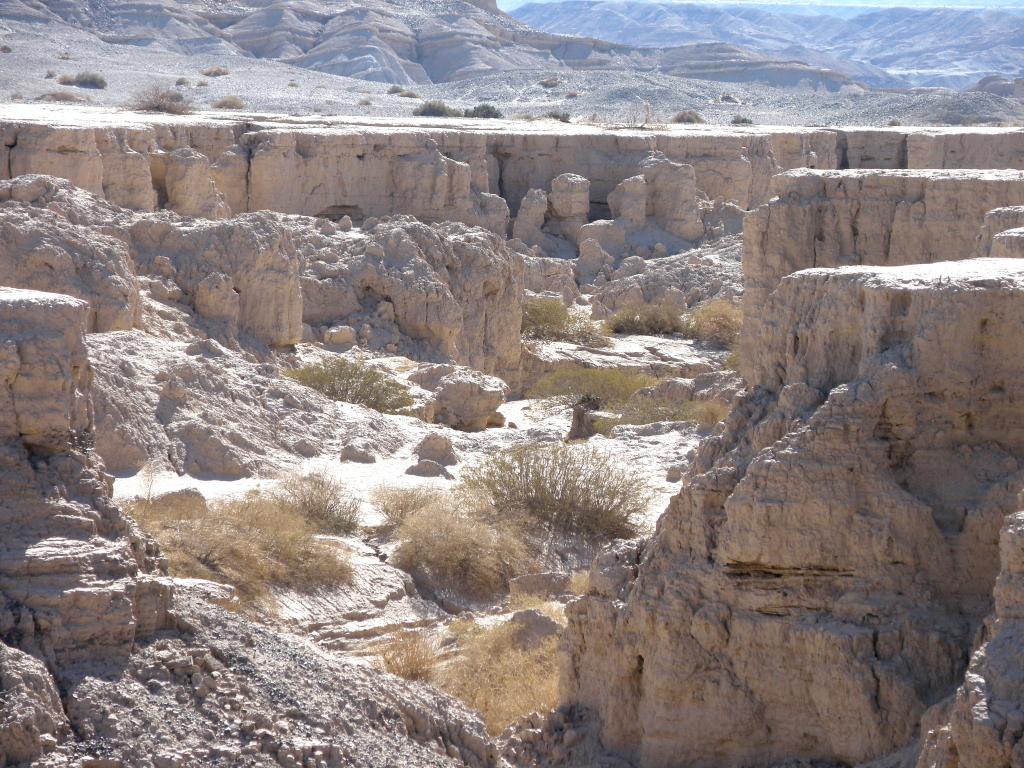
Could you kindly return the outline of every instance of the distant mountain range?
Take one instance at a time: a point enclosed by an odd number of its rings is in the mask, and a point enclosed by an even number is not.
[[[548,2],[532,2],[512,11],[512,15],[534,28],[553,33],[597,38],[632,46],[658,48],[696,43],[726,43],[768,56],[802,61],[814,66],[834,70],[861,82],[882,87],[933,86],[967,88],[989,75],[1024,76],[1024,12],[1019,2],[995,9],[998,0],[987,2],[985,8],[970,8],[968,0],[947,3],[960,8],[865,8],[833,1],[827,6],[793,3],[675,3],[638,0],[552,0]]]

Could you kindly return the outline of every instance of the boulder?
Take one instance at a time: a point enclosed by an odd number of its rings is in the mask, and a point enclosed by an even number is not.
[[[443,466],[455,465],[459,460],[450,440],[443,434],[436,432],[431,432],[423,438],[415,448],[414,453],[419,459],[433,461]]]

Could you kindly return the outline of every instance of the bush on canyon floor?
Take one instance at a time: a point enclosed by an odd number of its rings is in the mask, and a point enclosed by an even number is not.
[[[742,310],[740,306],[728,300],[716,299],[706,303],[684,317],[682,330],[683,336],[725,349],[731,349],[737,344],[742,325]]]
[[[186,87],[191,85],[190,80],[184,77],[178,77],[174,84],[178,87]]]
[[[155,86],[138,93],[127,106],[135,111],[159,112],[178,115],[189,114],[192,110],[191,103],[184,95],[172,89]]]
[[[401,89],[398,93],[399,97],[403,98],[407,98],[416,99],[421,98],[417,92],[411,90]]]
[[[531,564],[531,558],[517,531],[503,523],[484,520],[478,513],[474,504],[450,498],[442,498],[406,516],[396,532],[400,544],[394,555],[394,563],[435,590],[449,591],[471,599],[490,599],[507,591],[509,579],[527,571]]]
[[[741,115],[737,115],[732,118],[731,123],[734,125],[753,125],[753,120],[747,117]]]
[[[458,109],[448,106],[445,102],[437,100],[431,100],[425,102],[412,111],[414,116],[437,117],[460,117],[463,113]]]
[[[549,711],[558,705],[558,637],[552,637],[532,647],[522,647],[517,640],[515,628],[507,623],[485,628],[471,622],[459,622],[460,655],[436,676],[440,687],[480,713],[490,734],[496,736],[506,727],[526,714],[537,711]]]
[[[571,122],[571,117],[570,112],[553,110],[546,113],[544,117],[565,123]]]
[[[468,490],[479,493],[488,503],[496,518],[529,526],[542,525],[548,533],[596,541],[635,536],[650,499],[650,489],[640,474],[624,468],[607,453],[587,446],[567,446],[559,444],[518,447],[494,454],[464,472],[463,483]]]
[[[571,405],[584,397],[595,398],[605,407],[614,407],[625,402],[637,391],[654,385],[658,382],[654,377],[634,370],[619,368],[596,369],[580,368],[564,368],[545,375],[527,392],[531,398],[546,399],[552,398],[564,405]]]
[[[439,660],[439,650],[436,642],[422,632],[407,631],[370,648],[379,655],[386,671],[410,681],[428,681],[432,679]]]
[[[173,494],[133,503],[128,509],[143,529],[157,540],[168,559],[172,575],[207,579],[233,584],[243,604],[252,604],[268,597],[273,587],[310,591],[342,584],[351,580],[352,570],[347,554],[335,544],[316,539],[318,529],[302,513],[269,494],[253,492],[244,497],[207,504],[201,498]]]
[[[391,85],[386,92],[390,95],[394,95],[401,94],[405,90],[402,86],[398,85]]]
[[[672,122],[679,124],[701,124],[707,122],[699,113],[694,110],[684,110],[679,112],[672,118]]]
[[[6,45],[0,45],[0,54],[8,54],[13,52],[13,50],[10,46],[5,44]]]
[[[548,89],[552,89],[556,87],[560,84],[560,79],[556,76],[552,75],[545,78],[541,80],[538,84],[542,87]]]
[[[335,358],[286,372],[285,375],[317,391],[334,400],[363,405],[383,413],[397,413],[412,405],[413,400],[406,387],[385,374],[361,362],[342,358]]]
[[[504,116],[501,111],[491,104],[487,103],[483,103],[465,111],[465,117],[479,119],[502,119]]]
[[[205,69],[201,70],[200,74],[207,77],[222,77],[230,74],[230,70],[223,66],[212,66]]]
[[[614,411],[615,417],[602,417],[595,419],[594,426],[598,433],[608,435],[613,427],[620,425],[641,425],[659,422],[695,422],[703,429],[708,429],[716,425],[728,415],[728,407],[716,401],[699,401],[675,402],[653,395],[649,396],[642,394],[609,410]]]
[[[34,100],[39,101],[57,103],[85,103],[87,99],[79,95],[65,91],[58,91],[41,95]]]
[[[237,110],[244,109],[246,105],[243,99],[238,96],[226,96],[214,102],[213,106],[218,109]]]
[[[58,83],[61,85],[92,89],[105,89],[107,86],[107,81],[102,75],[92,72],[82,72],[73,76],[69,75],[63,75],[58,78]]]
[[[521,330],[523,336],[528,339],[566,342],[587,346],[608,346],[610,342],[589,319],[580,313],[570,311],[559,298],[533,298],[524,303]]]
[[[385,527],[394,529],[401,525],[409,516],[422,510],[439,501],[443,494],[440,490],[423,486],[402,487],[391,485],[381,484],[371,492],[370,501],[376,511],[384,518]]]
[[[606,322],[607,327],[612,333],[623,334],[650,335],[667,335],[683,332],[684,324],[678,312],[672,307],[666,304],[645,304],[638,306],[624,308],[613,314]]]
[[[321,533],[336,535],[348,535],[356,532],[359,528],[361,505],[358,499],[352,496],[344,484],[324,472],[312,472],[304,475],[295,474],[284,479],[278,487],[276,494],[282,506],[299,513]]]

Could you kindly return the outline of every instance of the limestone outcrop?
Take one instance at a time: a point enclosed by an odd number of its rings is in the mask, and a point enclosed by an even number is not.
[[[734,408],[721,435],[705,440],[651,543],[632,559],[633,572],[606,589],[592,572],[591,596],[571,605],[564,685],[566,699],[599,714],[604,745],[644,766],[771,765],[791,760],[817,760],[856,764],[896,752],[914,743],[922,715],[961,684],[973,638],[991,607],[999,560],[996,540],[1005,516],[1016,511],[1024,458],[1019,357],[1010,351],[1024,326],[1024,265],[1018,260],[978,259],[925,265],[804,270],[784,278],[763,306],[759,344],[748,345],[747,379],[751,390]]]

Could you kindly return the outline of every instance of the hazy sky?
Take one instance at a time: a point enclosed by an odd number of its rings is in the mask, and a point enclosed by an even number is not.
[[[746,4],[769,5],[779,9],[784,6],[800,6],[808,10],[818,8],[823,10],[827,7],[864,7],[868,8],[887,7],[923,7],[998,8],[1024,8],[1024,0],[827,0],[821,3],[814,0],[750,0],[680,0],[684,2],[707,5],[741,5]],[[499,8],[510,9],[525,4],[531,0],[498,0]],[[673,0],[635,0],[633,1],[670,2]],[[532,0],[536,2],[559,2],[562,0]]]

